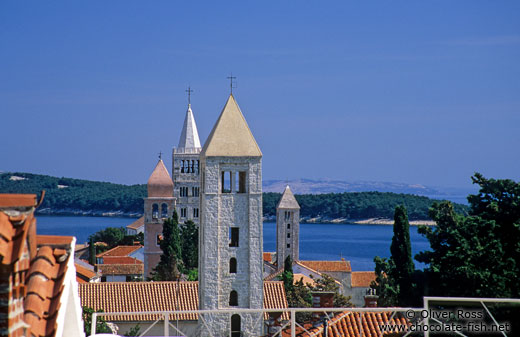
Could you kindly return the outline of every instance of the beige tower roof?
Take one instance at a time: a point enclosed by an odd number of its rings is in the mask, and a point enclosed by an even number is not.
[[[300,207],[291,190],[289,186],[287,185],[279,202],[277,206],[277,209],[281,208],[284,209],[300,209]]]
[[[262,154],[253,136],[241,111],[232,94],[231,94],[226,103],[202,150],[201,155],[206,157],[215,156],[248,157],[261,157]]]
[[[147,183],[148,193],[148,197],[173,197],[173,191],[174,185],[172,180],[161,158],[159,160]]]

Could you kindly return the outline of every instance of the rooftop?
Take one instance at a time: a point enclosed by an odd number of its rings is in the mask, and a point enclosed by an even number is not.
[[[372,271],[361,271],[359,272],[352,272],[351,277],[351,281],[352,287],[362,287],[366,288],[370,287],[371,282],[376,280],[376,274]]]
[[[172,180],[161,158],[159,160],[147,183],[148,193],[148,198],[159,197],[173,197],[173,189],[174,185]]]
[[[82,304],[97,310],[101,309],[106,312],[164,311],[187,310],[199,310],[198,293],[198,282],[182,281],[180,282],[127,282],[89,283],[79,284],[79,292]],[[284,308],[288,307],[282,282],[264,282],[264,308],[269,309]],[[158,314],[131,314],[123,316],[119,315],[107,316],[106,321],[150,321],[162,318]],[[169,320],[198,320],[198,314],[183,314],[175,315],[171,314]],[[155,301],[149,301],[152,297]]]
[[[228,99],[202,150],[201,157],[221,156],[236,157],[261,157],[262,154],[233,95],[231,94]]]
[[[300,209],[300,207],[291,190],[289,186],[287,185],[282,195],[281,199],[280,199],[276,208],[279,209],[279,208],[284,209]]]
[[[132,253],[142,248],[144,246],[140,245],[124,246],[120,245],[122,246],[117,246],[102,253],[96,255],[96,257],[104,257],[102,258],[109,257],[121,257],[128,256]]]
[[[297,261],[301,264],[307,267],[315,270],[319,272],[350,272],[352,271],[351,267],[350,262],[343,259],[337,261]]]
[[[132,223],[126,226],[126,228],[128,228],[136,230],[143,226],[144,226],[144,216],[142,216]]]

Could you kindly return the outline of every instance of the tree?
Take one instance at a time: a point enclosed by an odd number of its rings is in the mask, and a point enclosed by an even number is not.
[[[191,270],[198,268],[198,244],[199,236],[198,229],[196,225],[192,220],[187,220],[181,228],[182,254],[182,260],[187,273]]]
[[[419,232],[428,238],[432,250],[419,253],[416,259],[429,265],[425,270],[427,281],[425,293],[429,295],[483,297],[520,297],[520,221],[520,184],[510,180],[487,179],[477,172],[471,179],[480,186],[479,194],[467,197],[471,207],[469,216],[461,216],[455,213],[452,204],[448,202],[436,203],[429,212],[438,225],[434,228],[420,227]]]
[[[394,232],[390,249],[391,253],[391,259],[393,263],[393,267],[390,271],[390,275],[396,284],[398,291],[398,305],[403,306],[409,306],[412,302],[413,290],[412,279],[415,268],[412,257],[410,236],[409,229],[409,224],[406,209],[403,205],[395,207],[394,218],[394,224],[393,228]]]
[[[163,238],[160,243],[160,247],[163,253],[161,255],[159,263],[154,269],[151,279],[158,281],[172,281],[180,279],[180,272],[183,268],[182,263],[182,253],[180,235],[178,223],[178,216],[175,210],[172,217],[173,218],[166,219],[163,224]]]
[[[87,337],[91,335],[92,315],[95,312],[103,312],[103,310],[94,311],[92,308],[84,306],[82,309],[82,316],[84,324],[84,331]],[[96,331],[93,333],[113,333],[109,326],[107,324],[102,316],[98,316],[96,320]]]
[[[284,261],[284,270],[282,274],[282,279],[284,284],[284,288],[286,292],[286,294],[292,293],[294,289],[293,284],[294,280],[293,273],[292,264],[292,260],[290,255],[288,255]]]
[[[415,267],[412,259],[408,217],[404,205],[396,207],[394,213],[394,224],[393,229],[394,233],[390,249],[391,255],[390,259],[375,257],[374,261],[376,265],[375,271],[376,275],[376,282],[371,286],[377,290],[379,297],[378,304],[382,306],[411,306],[414,302],[414,286],[413,278]]]

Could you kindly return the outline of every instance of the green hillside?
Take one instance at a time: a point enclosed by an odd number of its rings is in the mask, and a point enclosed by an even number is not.
[[[134,214],[141,214],[143,210],[143,199],[146,195],[146,185],[126,185],[67,178],[59,178],[50,176],[25,173],[0,173],[0,193],[34,193],[38,194],[43,190],[47,191],[43,202],[38,211],[51,214],[83,212],[89,214],[107,212],[119,212],[127,215]],[[339,218],[358,219],[381,217],[381,218],[392,218],[395,206],[405,204],[411,220],[423,220],[428,219],[428,210],[435,200],[420,196],[382,192],[356,192],[350,193],[308,194],[295,196],[301,207],[301,217]],[[265,216],[274,216],[276,205],[281,195],[280,193],[264,193],[263,202]],[[455,204],[456,210],[460,213],[467,214],[467,206]]]

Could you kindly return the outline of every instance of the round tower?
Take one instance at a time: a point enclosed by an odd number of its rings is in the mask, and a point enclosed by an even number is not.
[[[144,234],[144,276],[148,277],[153,269],[158,263],[162,252],[159,246],[160,241],[162,238],[162,229],[164,220],[172,216],[175,206],[175,199],[173,196],[174,184],[162,160],[160,158],[147,183],[148,196],[144,201],[144,223],[145,227]]]

